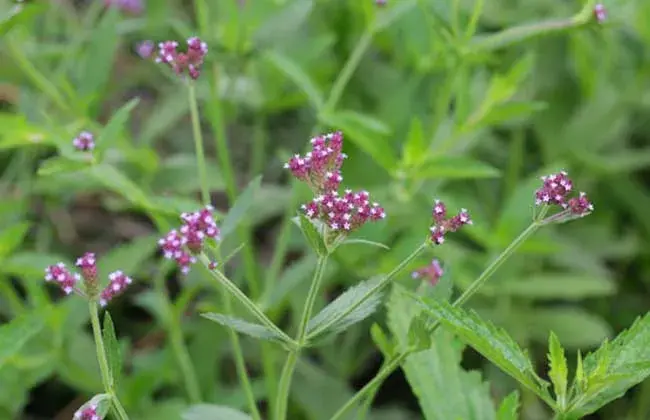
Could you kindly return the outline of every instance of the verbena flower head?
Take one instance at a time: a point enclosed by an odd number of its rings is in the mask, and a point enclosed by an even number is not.
[[[313,191],[317,193],[321,193],[338,189],[339,186],[343,179],[340,171],[343,161],[348,156],[342,153],[343,140],[343,136],[341,132],[335,132],[329,134],[318,136],[311,139],[311,150],[303,156],[296,154],[284,165],[296,178],[308,184]]]
[[[135,49],[136,52],[141,58],[146,59],[151,58],[155,50],[155,46],[153,42],[149,40],[145,40],[136,44]]]
[[[144,10],[144,6],[142,0],[104,0],[105,7],[115,7],[122,11],[127,13],[136,15],[141,14]]]
[[[159,44],[158,56],[156,62],[168,65],[178,75],[183,75],[186,71],[191,79],[196,80],[200,76],[201,68],[208,51],[207,44],[196,37],[192,37],[187,40],[187,48],[186,52],[181,52],[177,51],[178,46],[178,42],[174,41],[166,41]]]
[[[197,261],[193,255],[201,252],[205,241],[209,239],[219,241],[220,239],[220,231],[212,214],[213,210],[212,206],[207,206],[199,211],[191,213],[184,213],[179,216],[183,223],[181,227],[170,231],[162,238],[158,242],[165,258],[175,261],[183,274],[187,274],[192,266]]]
[[[319,220],[327,225],[331,232],[335,232],[348,233],[359,228],[367,222],[380,220],[386,217],[384,209],[376,202],[370,202],[370,194],[366,191],[354,192],[351,190],[346,190],[344,194],[340,196],[337,191],[330,191],[316,197],[309,203],[302,205],[302,210],[308,218]]]
[[[432,211],[433,224],[430,227],[430,238],[431,242],[437,245],[443,244],[445,240],[445,235],[449,232],[455,232],[465,225],[469,225],[473,224],[467,209],[462,209],[454,216],[450,218],[447,218],[447,209],[445,203],[440,200],[436,199]]]
[[[101,416],[98,414],[96,405],[90,405],[80,408],[74,415],[72,420],[102,420]]]
[[[543,220],[544,223],[559,222],[563,222],[588,215],[594,210],[594,207],[588,198],[586,193],[581,192],[576,196],[571,197],[574,190],[573,184],[566,171],[541,177],[543,184],[535,193],[535,203],[537,206],[546,205],[551,207],[559,207],[561,210]]]
[[[70,272],[67,268],[64,263],[60,262],[50,266],[45,269],[45,281],[57,283],[66,294],[74,292],[93,300],[98,300],[103,307],[113,298],[124,291],[127,285],[132,284],[132,279],[120,271],[109,274],[109,283],[100,293],[97,269],[97,261],[94,253],[85,253],[83,256],[77,259],[75,265],[80,269],[81,274]],[[83,290],[77,286],[83,285]]]
[[[426,280],[432,285],[436,285],[441,277],[444,275],[444,271],[438,259],[432,259],[431,263],[412,272],[411,275],[413,279],[421,279]]]
[[[607,17],[607,11],[603,4],[599,3],[594,6],[593,12],[595,18],[598,23],[602,23],[606,21]]]
[[[72,142],[76,150],[83,151],[92,151],[95,147],[94,137],[93,134],[87,131],[82,131],[78,136],[74,138]]]

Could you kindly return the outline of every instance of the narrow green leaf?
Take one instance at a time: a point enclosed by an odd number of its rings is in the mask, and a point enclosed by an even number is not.
[[[225,217],[220,227],[222,239],[227,237],[231,233],[232,233],[245,217],[248,211],[254,203],[255,197],[260,189],[261,183],[261,176],[258,176],[251,181],[243,192],[239,196]]]
[[[568,370],[565,352],[555,334],[552,331],[549,336],[549,352],[548,356],[549,362],[549,377],[554,387],[556,398],[560,408],[564,408],[566,403],[568,376]]]
[[[389,358],[393,356],[395,347],[394,345],[383,330],[379,324],[375,323],[371,327],[370,332],[372,340],[379,349],[385,358]]]
[[[448,420],[452,419],[475,420],[495,420],[495,409],[491,399],[488,384],[483,382],[479,373],[465,371],[461,366],[463,346],[451,333],[443,329],[439,329],[429,336],[430,346],[424,350],[409,355],[402,367],[410,386],[418,400],[423,416],[427,420]],[[404,292],[405,288],[395,285],[386,304],[388,312],[387,319],[388,327],[398,343],[398,350],[403,351],[411,345],[410,328],[419,315],[425,315],[419,305],[414,305],[412,301]]]
[[[426,157],[427,146],[421,120],[414,116],[411,121],[409,130],[406,142],[404,143],[402,155],[403,155],[404,164],[408,166],[415,164],[422,160],[425,155]]]
[[[315,83],[305,71],[297,64],[278,52],[273,51],[269,51],[264,54],[265,59],[295,83],[307,97],[315,109],[318,110],[322,109],[324,102],[323,95]]]
[[[101,183],[107,188],[120,195],[135,205],[144,208],[150,208],[152,207],[146,194],[142,191],[138,185],[131,180],[125,175],[113,166],[106,164],[100,164],[92,167],[90,173],[97,181]]]
[[[362,239],[345,239],[347,240],[343,241],[341,245],[352,244],[359,244],[382,248],[388,250],[391,248],[384,244],[378,242]]]
[[[323,238],[312,221],[302,214],[298,215],[299,226],[308,242],[311,248],[315,251],[317,255],[324,256],[328,255],[329,252]]]
[[[47,5],[42,3],[12,4],[4,1],[0,8],[0,36],[5,35],[10,30],[18,25],[29,27],[34,18],[43,12],[47,9]]]
[[[417,179],[465,179],[488,178],[493,178],[501,176],[499,170],[485,163],[465,157],[447,156],[429,159],[416,169],[412,176]]]
[[[28,232],[31,225],[29,222],[21,222],[10,226],[0,231],[0,259],[3,259],[19,248]]]
[[[582,355],[580,350],[578,350],[577,354],[576,369],[574,385],[573,385],[576,390],[581,393],[584,391],[586,383],[586,379],[584,371],[584,367]]]
[[[349,110],[342,111],[319,113],[319,120],[323,123],[341,130],[345,135],[345,137],[370,156],[379,164],[388,171],[394,170],[397,165],[396,152],[387,139],[390,134],[390,129],[383,123],[365,115]]]
[[[32,311],[24,314],[1,326],[0,327],[0,370],[5,363],[13,357],[19,354],[21,350],[28,340],[37,334],[44,328],[46,320],[50,312],[50,307]]]
[[[543,399],[548,402],[550,398],[546,389],[549,383],[538,377],[530,360],[527,355],[505,331],[484,320],[475,311],[465,311],[446,302],[440,302],[430,299],[425,300],[415,295],[411,295],[412,299],[416,302],[428,313],[435,318],[439,319],[443,326],[451,331],[498,367],[534,392]]]
[[[100,154],[106,150],[114,146],[126,125],[129,119],[131,112],[137,105],[140,99],[136,97],[120,107],[120,109],[116,111],[100,133],[96,140],[96,149],[98,154]]]
[[[596,351],[586,356],[583,363],[584,373],[580,375],[586,378],[583,392],[572,402],[573,406],[570,414],[581,417],[594,412],[601,407],[625,394],[627,390],[650,376],[650,314],[646,314],[643,318],[637,319],[631,327],[617,336],[611,343],[606,343]]]
[[[547,104],[543,102],[519,102],[514,101],[496,105],[492,107],[481,117],[479,121],[475,123],[475,126],[486,126],[498,124],[515,119],[526,117],[546,109]]]
[[[376,278],[364,281],[348,289],[329,304],[310,320],[307,326],[307,332],[310,339],[322,334],[327,333],[335,334],[343,331],[353,325],[362,321],[374,313],[381,302],[382,292],[377,292],[369,296],[365,296],[375,288],[382,278]]]
[[[253,420],[249,415],[237,410],[224,406],[209,404],[197,404],[191,406],[184,411],[182,415],[182,420]]]
[[[102,335],[106,351],[106,355],[110,371],[110,379],[112,382],[112,386],[117,386],[120,380],[122,369],[122,357],[113,322],[109,312],[107,310],[104,315]]]
[[[266,340],[274,340],[283,342],[282,338],[272,330],[260,324],[253,323],[227,315],[216,313],[202,313],[201,316],[207,319],[218,323],[223,326],[230,328],[236,331],[254,338]]]
[[[37,174],[40,176],[48,176],[57,174],[77,172],[89,168],[92,158],[89,154],[87,160],[76,159],[72,159],[68,157],[60,156],[55,156],[42,161],[38,169]]]
[[[253,42],[265,47],[291,35],[295,35],[300,27],[306,22],[313,8],[313,0],[295,0],[297,1],[286,2],[280,10],[268,18],[264,22],[256,31],[253,36]]]
[[[518,420],[519,396],[518,391],[514,391],[502,400],[497,412],[496,420]]]

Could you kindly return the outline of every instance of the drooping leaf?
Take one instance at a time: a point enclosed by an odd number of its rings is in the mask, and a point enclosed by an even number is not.
[[[23,314],[0,327],[0,368],[11,358],[18,354],[27,341],[37,334],[44,328],[46,320],[50,311],[50,306]]]
[[[611,401],[620,397],[629,389],[642,381],[650,375],[650,314],[646,314],[643,318],[637,319],[631,327],[617,336],[611,343],[606,343],[596,351],[586,356],[583,364],[585,383],[585,389],[576,399],[581,402],[578,406],[574,407],[570,414],[581,417],[594,412]]]
[[[270,51],[264,54],[264,58],[292,81],[307,97],[316,110],[320,110],[324,104],[323,96],[321,92],[309,75],[296,63],[278,52]]]
[[[491,400],[488,385],[481,380],[480,373],[465,371],[460,365],[463,345],[448,332],[443,329],[439,329],[429,336],[429,345],[427,349],[409,355],[402,367],[406,375],[407,380],[417,398],[425,420],[444,420],[460,418],[468,420],[495,420],[495,409]],[[404,294],[404,289],[395,284],[387,302],[388,316],[387,321],[390,330],[397,340],[399,350],[403,351],[413,343],[410,328],[419,315],[424,315],[423,310]]]
[[[227,315],[216,313],[202,313],[201,316],[207,319],[218,323],[224,326],[246,335],[259,339],[283,341],[282,337],[281,337],[272,330],[263,325],[249,322],[244,320]]]
[[[113,115],[97,137],[96,140],[96,149],[98,154],[100,154],[104,151],[116,145],[118,138],[128,122],[131,112],[139,102],[139,98],[137,96],[119,108]]]
[[[308,337],[313,338],[324,333],[338,333],[343,331],[349,327],[365,319],[375,311],[381,302],[382,294],[380,290],[370,294],[381,281],[381,277],[364,281],[348,289],[339,296],[324,308],[309,321],[307,328]]]
[[[260,189],[261,181],[261,175],[252,180],[243,192],[239,196],[225,217],[221,225],[221,237],[224,238],[234,231],[238,225],[245,217],[248,210],[250,209],[254,202],[255,196]]]
[[[507,396],[507,397],[503,399],[498,409],[497,413],[496,420],[518,420],[519,418],[518,414],[519,402],[519,395],[518,391],[514,391]]]
[[[197,404],[191,406],[184,411],[182,415],[182,420],[252,420],[252,418],[247,414],[229,407],[211,404]]]
[[[102,335],[105,347],[106,356],[110,371],[110,379],[112,382],[113,386],[118,386],[122,370],[122,357],[119,343],[117,339],[113,322],[109,312],[107,310],[104,315]]]
[[[430,299],[425,300],[414,295],[410,297],[433,317],[439,319],[443,326],[455,334],[463,341],[468,344],[501,369],[542,398],[548,401],[549,397],[547,389],[548,383],[542,379],[538,377],[528,356],[509,335],[506,331],[481,318],[476,312],[463,310],[446,302],[441,302]]]
[[[300,214],[297,219],[298,219],[298,225],[303,233],[309,244],[311,248],[315,251],[317,255],[321,256],[325,256],[329,254],[329,252],[322,236],[317,229],[313,222],[304,215]]]
[[[555,334],[552,331],[549,337],[549,352],[548,356],[549,360],[549,377],[553,385],[557,400],[562,408],[566,402],[566,398],[568,379],[568,371],[567,362],[564,350],[561,345],[559,340]]]

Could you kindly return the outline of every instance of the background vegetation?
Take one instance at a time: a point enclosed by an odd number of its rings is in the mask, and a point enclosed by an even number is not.
[[[156,241],[180,211],[192,211],[200,205],[186,89],[175,76],[136,53],[136,43],[201,36],[210,48],[198,90],[214,204],[225,214],[243,189],[261,173],[261,184],[249,186],[246,216],[223,245],[226,252],[238,250],[227,271],[242,287],[246,278],[259,288],[248,292],[285,329],[295,328],[316,258],[289,219],[310,194],[303,186],[293,184],[281,166],[290,154],[302,151],[311,135],[337,128],[345,134],[346,184],[371,191],[388,213],[387,221],[364,228],[357,236],[387,244],[391,250],[351,245],[329,265],[319,308],[343,289],[373,275],[387,272],[420,242],[429,224],[433,197],[443,198],[450,208],[469,208],[475,224],[423,256],[412,269],[439,257],[449,279],[460,291],[529,223],[538,176],[565,168],[595,203],[596,213],[581,221],[546,228],[528,241],[468,305],[507,330],[544,367],[549,330],[556,333],[574,361],[577,350],[591,350],[649,310],[650,232],[648,181],[650,162],[650,1],[607,1],[608,22],[581,24],[515,42],[485,44],[480,36],[525,23],[575,16],[584,4],[575,0],[389,0],[382,8],[370,0],[242,0],[206,1],[148,0],[139,14],[116,9],[104,14],[104,1],[33,1],[15,16],[12,3],[2,0],[0,12],[0,319],[3,323],[20,316],[46,320],[36,335],[0,353],[0,418],[68,418],[88,398],[102,389],[84,301],[64,298],[42,281],[44,267],[60,260],[68,262],[87,250],[101,255],[101,272],[120,268],[136,279],[136,284],[110,307],[126,363],[119,397],[135,419],[177,419],[188,404],[175,346],[185,338],[204,400],[244,409],[246,401],[236,379],[227,330],[198,316],[199,311],[220,310],[220,295],[194,270],[186,279],[171,270],[157,254]],[[368,331],[374,321],[395,336],[402,333],[388,301],[388,321],[382,312],[308,354],[298,365],[291,394],[291,418],[325,420],[379,369],[382,358]],[[444,400],[439,390],[450,387],[435,362],[411,360],[411,366],[392,375],[378,393],[371,416],[380,419],[412,419]],[[71,140],[83,129],[98,133],[115,112],[132,99],[127,127],[97,140],[104,157],[98,170],[81,175],[74,160],[47,160],[55,154],[72,155]],[[259,343],[241,337],[256,396],[263,407],[274,378],[261,375],[263,360],[279,371],[283,356],[279,350],[262,360]],[[592,418],[650,419],[650,382],[646,382]],[[517,384],[468,349],[461,359],[465,369],[478,369],[499,401]],[[543,419],[549,416],[535,396],[522,392],[522,419]],[[408,289],[419,286],[405,274],[398,281]],[[426,382],[425,390],[410,391],[418,379]]]

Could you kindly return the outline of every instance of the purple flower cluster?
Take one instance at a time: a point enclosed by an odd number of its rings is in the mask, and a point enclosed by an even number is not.
[[[192,266],[196,262],[196,258],[192,255],[202,252],[205,239],[212,239],[218,241],[220,238],[220,231],[212,214],[213,208],[207,205],[205,208],[193,213],[184,213],[180,215],[183,223],[179,230],[174,229],[169,232],[162,238],[158,242],[165,258],[175,261],[180,268],[183,274],[187,274]]]
[[[87,131],[82,131],[78,136],[73,139],[72,143],[75,149],[79,151],[90,151],[94,150],[95,146],[94,138],[93,134]]]
[[[426,279],[432,285],[436,285],[441,277],[444,275],[444,271],[440,263],[437,259],[432,259],[431,263],[412,272],[411,275],[413,279]]]
[[[306,183],[315,193],[315,198],[308,203],[301,206],[304,213],[308,218],[320,220],[337,236],[341,234],[346,234],[360,227],[367,222],[383,219],[386,215],[385,211],[378,203],[370,201],[370,194],[366,191],[354,192],[348,189],[342,195],[337,191],[343,179],[341,172],[341,166],[347,156],[342,152],[343,144],[343,136],[341,132],[335,132],[319,136],[311,139],[311,150],[303,156],[296,154],[284,165],[298,179]]]
[[[594,6],[593,12],[595,18],[598,23],[603,23],[606,21],[607,17],[607,11],[603,4],[599,3]]]
[[[167,41],[159,43],[158,57],[156,58],[156,62],[166,64],[178,75],[182,74],[186,71],[191,79],[196,80],[200,75],[201,67],[207,54],[208,50],[207,44],[196,37],[192,37],[187,40],[187,52],[177,52],[178,42],[174,41]]]
[[[69,294],[74,291],[80,294],[84,293],[76,287],[80,284],[78,283],[83,283],[85,290],[85,294],[90,298],[94,299],[99,298],[99,302],[103,307],[111,300],[125,290],[127,285],[132,284],[132,279],[120,271],[116,271],[108,275],[109,283],[102,291],[98,293],[97,259],[94,253],[87,252],[75,262],[75,266],[81,270],[81,275],[77,273],[73,273],[68,270],[64,263],[60,262],[45,269],[45,281],[57,283],[64,293]]]
[[[448,219],[446,205],[441,200],[435,200],[432,212],[433,219],[433,223],[430,228],[430,238],[431,242],[438,245],[443,244],[445,240],[445,236],[447,232],[455,232],[465,225],[469,225],[473,224],[468,212],[466,209],[461,209],[458,214]]]
[[[97,411],[97,405],[91,405],[89,406],[83,407],[76,412],[73,417],[73,420],[101,420],[101,418]]]
[[[564,219],[568,217],[582,217],[592,212],[594,207],[587,197],[586,193],[582,192],[576,197],[569,197],[573,190],[573,183],[569,177],[567,172],[561,171],[562,172],[541,177],[543,184],[535,193],[535,202],[537,206],[542,205],[557,206],[561,207],[563,211],[553,216],[553,221]]]

